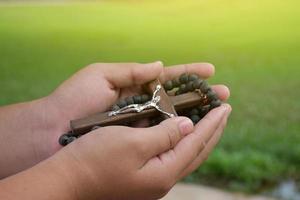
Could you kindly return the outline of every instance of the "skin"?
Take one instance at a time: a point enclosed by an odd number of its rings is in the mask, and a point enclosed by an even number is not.
[[[149,127],[139,127],[134,128],[119,126],[102,127],[84,136],[62,149],[57,142],[60,135],[68,130],[70,120],[86,116],[98,112],[106,111],[117,99],[142,92],[140,86],[158,77],[163,82],[174,78],[185,72],[198,74],[206,79],[214,74],[214,67],[206,63],[187,64],[164,68],[160,62],[146,64],[128,63],[109,64],[105,63],[93,64],[79,71],[55,90],[52,94],[39,100],[0,108],[0,164],[0,176],[5,179],[0,180],[0,199],[125,199],[156,199],[165,195],[178,180],[189,174],[203,163],[219,140],[222,134],[231,110],[230,106],[226,104],[212,110],[195,127],[188,118],[178,117],[166,120],[157,126]],[[229,89],[221,84],[212,87],[223,101],[229,97]]]

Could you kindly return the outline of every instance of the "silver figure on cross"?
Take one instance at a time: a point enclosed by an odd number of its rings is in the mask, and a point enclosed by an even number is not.
[[[174,114],[169,113],[161,109],[158,104],[161,98],[157,94],[162,87],[161,85],[157,85],[155,90],[152,96],[152,99],[149,101],[143,104],[131,104],[117,110],[109,112],[108,116],[115,116],[119,114],[136,112],[138,113],[150,108],[155,108],[155,109],[171,118],[172,117],[174,117]]]

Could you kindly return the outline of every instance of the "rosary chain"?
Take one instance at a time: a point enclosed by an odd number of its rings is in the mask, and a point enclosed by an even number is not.
[[[169,95],[178,95],[183,94],[189,92],[195,92],[193,91],[199,92],[202,98],[202,102],[199,102],[199,105],[183,111],[182,115],[188,117],[192,120],[194,124],[198,123],[209,111],[215,108],[220,106],[222,103],[218,96],[216,92],[212,90],[212,89],[206,81],[195,74],[189,74],[185,73],[175,79],[166,81],[163,85],[164,88]],[[130,96],[124,99],[120,99],[116,104],[112,106],[111,111],[117,111],[127,106],[134,104],[144,104],[152,100],[149,94],[143,94],[139,95]],[[59,138],[59,143],[64,146],[76,140],[79,136],[75,136],[70,132],[63,135]],[[160,119],[158,120],[154,118],[150,120],[152,125],[159,123]],[[92,131],[101,127],[95,126],[90,130]],[[152,99],[155,95],[154,93]]]

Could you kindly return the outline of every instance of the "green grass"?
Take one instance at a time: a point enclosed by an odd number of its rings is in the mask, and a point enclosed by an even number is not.
[[[256,191],[267,185],[272,184],[289,177],[300,178],[300,79],[300,23],[299,0],[261,0],[245,1],[231,0],[225,1],[217,0],[205,1],[201,0],[169,1],[156,1],[112,1],[84,4],[34,5],[0,5],[0,105],[29,100],[46,95],[77,70],[86,65],[95,62],[123,62],[127,61],[144,62],[161,60],[168,65],[204,61],[215,64],[217,72],[211,83],[226,83],[231,89],[231,103],[234,109],[227,129],[221,143],[206,163],[187,180],[204,182],[234,189]]]

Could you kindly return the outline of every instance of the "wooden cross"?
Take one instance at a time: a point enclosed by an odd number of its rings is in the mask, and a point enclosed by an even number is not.
[[[118,125],[132,122],[150,117],[161,116],[166,119],[168,116],[163,114],[154,108],[150,108],[137,113],[126,113],[120,114],[113,116],[109,116],[110,111],[108,112],[100,113],[84,118],[70,121],[71,131],[71,135],[76,136],[81,135],[91,131],[93,127],[98,126]],[[193,106],[200,105],[203,98],[199,92],[191,92],[183,94],[176,96],[169,96],[163,87],[158,91],[157,96],[160,96],[160,100],[158,104],[161,110],[169,113],[175,116],[179,115],[177,113]],[[143,87],[151,94],[156,90],[157,85],[162,85],[158,79],[151,82]]]

